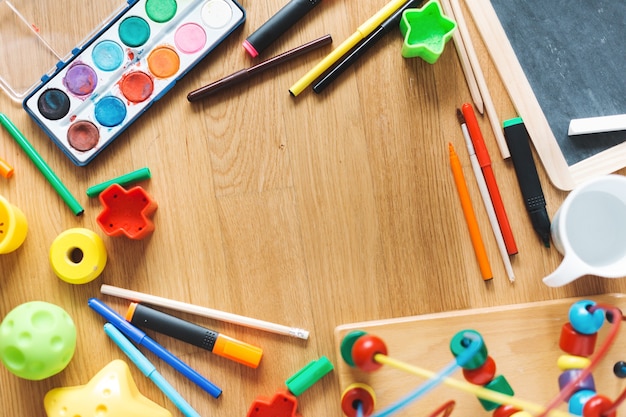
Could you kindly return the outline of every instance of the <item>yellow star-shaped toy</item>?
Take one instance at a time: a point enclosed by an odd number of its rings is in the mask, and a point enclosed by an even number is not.
[[[79,416],[94,416],[105,415],[109,417],[172,417],[171,413],[166,409],[148,399],[139,392],[130,372],[128,365],[123,360],[113,360],[95,375],[86,385],[51,389],[44,398],[44,406],[48,417]]]
[[[400,24],[400,29],[404,37],[402,49],[402,56],[406,58],[420,57],[430,64],[434,64],[443,52],[445,45],[451,37],[456,27],[456,22],[443,15],[440,5],[436,0],[430,0],[421,9],[407,9],[403,12]]]

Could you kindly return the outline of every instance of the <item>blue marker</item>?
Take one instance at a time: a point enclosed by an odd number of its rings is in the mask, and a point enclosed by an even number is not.
[[[110,323],[104,324],[104,331],[131,360],[143,374],[151,380],[176,406],[186,417],[201,417],[169,383],[156,369],[154,365],[114,326]]]
[[[148,336],[141,330],[129,323],[117,313],[104,303],[96,298],[91,298],[88,302],[89,307],[91,308],[112,324],[127,337],[138,345],[145,346],[146,348],[215,398],[221,396],[222,390],[209,381],[188,365],[179,359],[155,341]]]

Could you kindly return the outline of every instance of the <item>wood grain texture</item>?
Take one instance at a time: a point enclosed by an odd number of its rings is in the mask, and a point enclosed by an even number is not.
[[[188,92],[256,62],[246,55],[240,43],[285,2],[277,0],[243,1],[248,20],[86,168],[75,167],[15,103],[0,95],[0,107],[16,124],[85,207],[85,215],[75,218],[8,134],[0,130],[0,156],[16,167],[13,179],[0,179],[0,194],[24,211],[30,225],[25,244],[12,254],[0,255],[0,318],[21,303],[40,299],[66,308],[79,329],[77,351],[69,366],[60,374],[39,382],[20,380],[0,366],[0,393],[7,416],[44,415],[43,396],[50,388],[84,384],[111,360],[124,357],[102,331],[103,320],[87,307],[89,297],[100,297],[118,311],[125,312],[128,302],[99,294],[103,283],[310,330],[310,340],[304,341],[185,314],[176,315],[264,348],[260,367],[254,370],[160,335],[149,334],[223,389],[222,399],[213,399],[151,355],[155,365],[201,415],[244,415],[257,395],[270,396],[305,364],[325,354],[337,366],[333,330],[340,324],[594,294],[626,291],[624,280],[586,277],[564,288],[549,289],[540,280],[560,263],[561,255],[542,246],[528,219],[511,162],[493,157],[493,167],[520,252],[512,260],[517,282],[509,283],[475,182],[467,181],[495,277],[489,284],[481,280],[448,163],[448,141],[458,148],[466,178],[473,176],[455,110],[471,98],[452,42],[435,65],[401,57],[401,32],[392,32],[320,95],[308,90],[293,99],[287,89],[332,49],[324,48],[267,71],[252,80],[192,106],[185,98]],[[142,241],[106,237],[95,222],[101,203],[84,195],[88,187],[147,165],[153,177],[141,184],[157,202],[154,234]],[[87,227],[102,236],[110,258],[101,277],[88,284],[74,287],[56,278],[48,262],[48,250],[58,234],[72,227]],[[331,32],[336,46],[386,2],[329,2],[324,2],[262,54],[265,59]],[[299,397],[299,411],[306,416],[340,417],[338,374],[333,372]],[[470,18],[468,24],[496,109],[502,119],[517,116]],[[131,367],[141,392],[179,416],[177,409],[146,379]],[[551,185],[542,166],[538,167],[551,217],[566,194]],[[478,119],[492,157],[499,153],[486,117]],[[64,12],[58,9],[55,18],[64,19]]]

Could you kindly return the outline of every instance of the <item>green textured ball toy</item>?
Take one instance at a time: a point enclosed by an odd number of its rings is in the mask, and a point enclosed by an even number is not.
[[[7,369],[18,377],[30,380],[41,380],[52,376],[62,371],[69,363],[74,353],[76,345],[76,329],[73,321],[66,311],[56,305],[41,301],[33,301],[19,305],[8,313],[0,325],[0,359]]]

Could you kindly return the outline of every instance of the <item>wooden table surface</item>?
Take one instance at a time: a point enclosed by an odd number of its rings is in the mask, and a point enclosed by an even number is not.
[[[340,324],[481,307],[626,291],[625,281],[585,277],[564,288],[550,289],[540,281],[562,260],[557,250],[545,248],[531,227],[510,161],[501,159],[486,117],[479,118],[520,253],[511,258],[517,281],[508,280],[474,179],[455,111],[471,97],[452,41],[436,64],[401,57],[402,34],[394,30],[320,96],[309,89],[294,99],[287,89],[386,2],[324,2],[254,61],[244,52],[240,43],[285,3],[280,0],[242,1],[248,20],[87,167],[75,167],[16,103],[0,95],[0,111],[10,117],[84,206],[85,214],[76,218],[7,133],[0,133],[0,156],[16,168],[13,179],[0,178],[0,194],[26,214],[29,234],[18,251],[0,256],[1,293],[0,316],[22,303],[41,299],[66,309],[76,324],[78,335],[76,353],[64,372],[40,381],[21,380],[0,366],[0,392],[5,416],[44,416],[43,397],[51,388],[83,385],[113,359],[127,359],[102,331],[103,320],[86,306],[89,297],[99,297],[122,314],[128,301],[100,294],[100,285],[108,284],[311,331],[306,341],[178,312],[178,316],[264,348],[264,356],[258,369],[251,369],[151,331],[147,333],[222,388],[223,396],[216,401],[148,352],[158,369],[201,415],[244,416],[256,396],[270,396],[285,385],[285,380],[311,361],[324,356],[337,363],[333,330]],[[158,202],[153,235],[140,241],[107,237],[95,222],[102,205],[84,194],[87,187],[142,167],[149,167],[153,178],[140,184]],[[101,276],[86,285],[70,285],[55,276],[48,259],[49,246],[62,231],[79,226],[93,230],[103,238],[109,259]],[[296,59],[192,106],[185,98],[189,91],[330,32],[334,44]],[[495,278],[482,282],[449,166],[448,141],[459,152]],[[299,412],[305,416],[340,416],[340,387],[332,372],[299,397]],[[473,25],[469,24],[499,117],[503,120],[516,115]],[[176,415],[181,415],[169,400],[131,364],[131,372],[141,392]],[[553,187],[541,166],[538,167],[551,217],[567,194]]]

